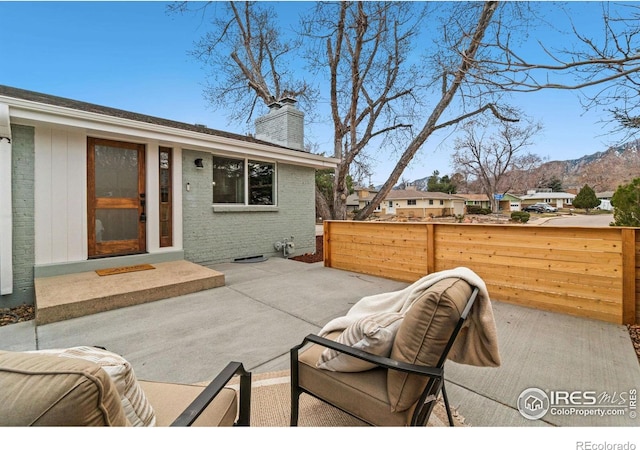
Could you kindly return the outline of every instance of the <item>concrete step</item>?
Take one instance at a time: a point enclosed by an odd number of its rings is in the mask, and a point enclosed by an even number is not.
[[[152,264],[153,269],[102,276],[93,271],[58,276],[35,278],[36,302],[36,324],[41,325],[125,307],[187,294],[217,287],[224,286],[225,280],[223,273],[187,261],[182,260]]]

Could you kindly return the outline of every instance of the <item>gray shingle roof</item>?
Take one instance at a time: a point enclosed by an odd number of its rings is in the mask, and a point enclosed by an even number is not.
[[[0,85],[0,96],[5,96],[28,101],[93,113],[151,124],[216,136],[276,147],[308,153],[297,149],[293,149],[257,139],[249,136],[208,128],[204,126],[180,122],[118,109],[70,99],[2,85]]]
[[[406,190],[396,189],[389,192],[385,198],[388,200],[415,199],[443,199],[463,200],[462,196],[448,194],[440,192],[433,192],[421,191],[413,189]],[[375,194],[370,194],[363,200],[370,200],[374,198]]]

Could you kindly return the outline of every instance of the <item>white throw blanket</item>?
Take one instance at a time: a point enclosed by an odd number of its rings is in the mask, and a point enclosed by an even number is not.
[[[479,290],[478,296],[468,318],[458,336],[448,358],[459,363],[480,366],[496,367],[500,365],[500,358],[498,349],[496,328],[490,298],[485,283],[475,272],[465,267],[457,268],[433,273],[426,276],[400,291],[378,294],[361,298],[344,316],[336,318],[328,322],[318,334],[324,336],[333,331],[343,330],[361,317],[381,312],[396,312],[404,314],[416,299],[420,297],[424,291],[437,282],[447,278],[456,278],[464,280]]]

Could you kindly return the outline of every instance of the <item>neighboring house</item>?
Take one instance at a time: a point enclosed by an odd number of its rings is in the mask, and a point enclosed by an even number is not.
[[[505,193],[499,203],[499,207],[501,211],[505,212],[520,211],[522,207],[522,200],[520,197],[510,193]]]
[[[107,259],[112,267],[184,259],[194,262],[228,262],[252,256],[279,256],[274,243],[294,237],[296,255],[315,251],[315,222],[314,181],[316,168],[335,168],[338,160],[303,151],[303,115],[288,98],[271,105],[269,113],[257,120],[255,138],[4,86],[0,88],[0,308],[34,302],[34,277],[93,270]]]
[[[349,195],[346,200],[346,208],[347,212],[351,212],[356,211],[360,208],[358,193],[354,193]]]
[[[600,200],[600,205],[597,207],[603,210],[612,211],[613,207],[611,203],[611,199],[614,195],[614,191],[605,191],[607,192],[596,193],[596,197]]]
[[[414,217],[419,218],[448,216],[464,214],[464,199],[458,196],[437,192],[426,192],[410,187],[409,189],[401,190],[393,190],[389,192],[384,200],[379,207],[380,214],[389,214],[408,217]],[[366,206],[373,198],[375,194],[370,193],[367,196],[360,199],[361,207]]]
[[[490,210],[492,206],[488,196],[485,194],[456,194],[465,199],[465,206],[478,206]],[[520,198],[510,193],[506,193],[501,196],[499,202],[499,211],[519,211],[521,202]]]
[[[487,209],[491,209],[491,202],[486,194],[456,194],[461,197],[465,200],[465,206],[476,206]]]
[[[368,203],[365,199],[364,203],[360,201],[367,198],[372,199],[374,194],[378,192],[372,188],[368,188],[360,186],[354,187],[354,193],[349,195],[346,200],[347,204],[347,211],[356,211],[367,205]],[[374,211],[379,212],[380,210],[380,206]]]
[[[571,207],[573,199],[575,198],[575,194],[564,192],[553,192],[545,190],[543,191],[536,191],[532,190],[527,192],[527,194],[519,196],[522,202],[522,207],[540,202],[544,202],[559,209]]]

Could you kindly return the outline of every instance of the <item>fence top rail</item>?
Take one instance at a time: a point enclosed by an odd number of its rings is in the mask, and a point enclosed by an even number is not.
[[[611,230],[615,232],[623,230],[639,230],[640,227],[624,227],[618,226],[600,227],[578,226],[561,226],[547,225],[543,226],[532,224],[500,223],[458,223],[431,221],[364,221],[342,220],[325,220],[324,223],[329,225],[334,224],[346,224],[354,226],[423,226],[432,225],[440,227],[492,227],[496,228],[505,227],[515,229],[521,228],[528,229],[560,230],[598,230],[604,232]]]

